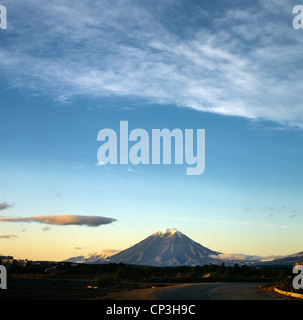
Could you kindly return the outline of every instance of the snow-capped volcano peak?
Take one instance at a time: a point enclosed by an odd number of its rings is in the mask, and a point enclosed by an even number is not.
[[[170,228],[172,229],[164,229],[166,230],[156,232],[156,234],[161,235],[168,235],[168,236],[176,234],[176,233],[181,234],[182,234],[181,232],[174,228]]]

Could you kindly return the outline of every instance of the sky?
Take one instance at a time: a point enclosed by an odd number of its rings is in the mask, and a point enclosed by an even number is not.
[[[293,29],[293,7],[299,3],[291,0],[252,1],[152,0],[73,1],[1,0],[7,11],[7,29],[0,29],[0,241],[0,253],[22,259],[45,260],[60,260],[75,256],[109,249],[122,250],[137,243],[156,231],[174,227],[192,239],[215,251],[263,256],[292,254],[302,251],[303,235],[303,132],[302,69],[303,29]],[[110,128],[119,134],[120,121],[128,121],[129,131],[141,127],[151,136],[152,129],[205,129],[205,169],[202,175],[186,175],[187,164],[98,164],[97,152],[102,143],[96,137],[101,129]]]

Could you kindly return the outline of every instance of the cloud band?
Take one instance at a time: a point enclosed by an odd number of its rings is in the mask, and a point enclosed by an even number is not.
[[[97,227],[101,225],[108,224],[116,221],[116,219],[106,217],[98,216],[93,216],[71,215],[46,215],[44,216],[29,217],[7,218],[0,218],[0,221],[7,222],[35,222],[54,225],[84,225],[92,227]]]

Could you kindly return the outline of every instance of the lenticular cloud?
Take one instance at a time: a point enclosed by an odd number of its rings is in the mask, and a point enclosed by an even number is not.
[[[92,227],[97,227],[104,224],[109,224],[117,220],[116,219],[98,216],[93,216],[71,215],[48,215],[46,216],[27,217],[9,218],[0,218],[0,221],[7,222],[35,222],[48,224],[55,225],[84,225]]]

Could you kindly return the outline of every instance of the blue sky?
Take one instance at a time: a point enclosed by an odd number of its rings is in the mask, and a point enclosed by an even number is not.
[[[203,1],[53,1],[3,1],[8,13],[7,30],[0,30],[1,157],[0,214],[0,253],[31,259],[63,259],[71,256],[110,248],[125,249],[158,230],[174,227],[205,246],[224,252],[264,255],[289,254],[302,251],[302,230],[303,153],[302,58],[303,32],[292,27],[294,1]],[[185,176],[185,165],[97,165],[98,131],[106,127],[118,131],[121,120],[128,120],[130,129],[143,128],[149,132],[157,128],[206,129],[206,171],[200,176]],[[52,215],[96,216],[112,218],[115,222],[94,226],[29,222],[11,219]]]

